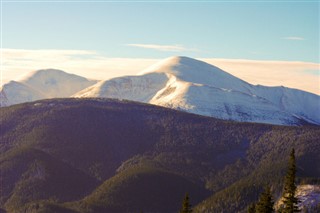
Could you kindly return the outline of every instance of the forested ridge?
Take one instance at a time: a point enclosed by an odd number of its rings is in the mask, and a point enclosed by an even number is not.
[[[297,168],[297,183],[319,183],[320,175],[320,127],[316,126],[291,127],[226,121],[182,112],[146,104],[108,99],[52,99],[0,108],[0,123],[1,127],[0,150],[1,193],[0,208],[9,212],[99,212],[179,212],[184,195],[188,192],[194,212],[228,212],[247,211],[248,206],[258,200],[266,185],[270,186],[271,192],[275,199],[279,198],[282,194],[284,179],[287,170],[290,151],[294,148]]]

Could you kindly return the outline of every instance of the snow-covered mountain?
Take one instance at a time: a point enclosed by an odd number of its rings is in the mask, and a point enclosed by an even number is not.
[[[0,106],[7,106],[15,104],[37,100],[42,99],[52,98],[69,97],[79,91],[96,83],[98,81],[89,80],[85,78],[72,74],[67,73],[59,70],[51,69],[44,70],[40,70],[33,72],[17,81],[11,81],[7,84],[3,85],[0,91],[0,100],[1,98]]]
[[[7,94],[21,94],[14,91],[8,92],[10,84],[4,86],[0,97],[4,97],[2,102],[7,102],[11,104],[33,100],[36,98],[42,99],[41,95],[46,95],[45,98],[70,96],[75,97],[103,97],[125,99],[148,103],[176,109],[207,116],[230,120],[265,123],[285,125],[298,125],[305,122],[320,124],[320,96],[299,90],[282,87],[274,87],[258,86],[252,85],[214,66],[201,61],[186,57],[170,57],[152,66],[135,76],[125,76],[97,82],[89,81],[78,76],[69,77],[69,73],[66,81],[63,75],[52,74],[45,74],[49,71],[38,71],[22,81],[17,82],[37,91],[39,93],[29,92],[34,96],[28,96],[29,93],[23,95],[24,98],[17,98],[19,101],[14,101],[13,95]]]
[[[166,86],[168,79],[167,75],[160,73],[152,73],[139,76],[128,76],[111,79],[112,80],[101,81],[94,85],[81,91],[74,95],[74,97],[105,97],[114,98],[125,99],[142,102],[146,102],[146,103],[150,102],[155,95]]]
[[[106,81],[102,81],[74,95],[74,97],[107,97],[133,100],[167,107],[228,120],[244,121],[288,125],[295,125],[305,121],[313,123],[320,124],[320,117],[319,113],[320,101],[320,97],[316,95],[302,91],[283,87],[274,87],[254,86],[216,67],[201,61],[185,57],[171,57],[160,62],[145,70],[137,76],[128,76],[111,79]]]
[[[42,93],[42,92],[35,89],[34,89],[28,85],[15,81],[10,81],[10,82],[4,85],[1,90],[0,94],[1,102],[1,106],[7,106],[24,102],[27,102],[35,100],[44,99],[46,98],[46,95]]]

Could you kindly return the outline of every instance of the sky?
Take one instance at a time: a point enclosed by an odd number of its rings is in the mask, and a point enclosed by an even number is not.
[[[155,62],[171,56],[180,55],[201,59],[219,66],[229,72],[254,84],[279,85],[302,89],[313,93],[320,94],[319,43],[319,1],[71,1],[27,1],[1,0],[1,79],[4,83],[30,71],[37,69],[50,68],[57,68],[92,78],[108,78],[123,75],[133,75]]]

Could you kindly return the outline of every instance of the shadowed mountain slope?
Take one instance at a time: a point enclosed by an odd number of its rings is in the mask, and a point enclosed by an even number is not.
[[[195,210],[202,212],[232,212],[244,210],[248,204],[255,200],[266,182],[272,184],[275,194],[279,194],[287,161],[286,157],[293,146],[296,150],[298,164],[298,175],[301,180],[318,180],[320,176],[320,146],[319,142],[320,128],[316,126],[288,127],[250,123],[230,122],[140,103],[107,99],[52,99],[0,108],[0,123],[1,127],[0,148],[1,195],[0,208],[13,212],[29,211],[42,212],[177,212],[185,193],[189,192],[193,206],[201,203]]]

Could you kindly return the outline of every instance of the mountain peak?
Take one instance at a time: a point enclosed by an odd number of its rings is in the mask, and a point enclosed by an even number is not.
[[[191,69],[190,68],[194,70],[193,68],[201,66],[208,66],[212,68],[213,67],[220,70],[220,71],[225,72],[220,69],[219,68],[205,62],[192,58],[184,56],[174,56],[161,60],[157,63],[153,65],[152,65],[146,69],[140,74],[143,74],[153,72],[167,72],[171,70],[172,71],[176,69],[180,66],[188,66],[187,70],[188,69]],[[179,69],[179,71],[185,71],[186,69],[183,70]],[[200,71],[202,70],[197,70]]]
[[[164,61],[166,60],[180,63],[184,62],[193,61],[197,61],[202,62],[198,60],[190,57],[184,56],[171,56],[171,57],[164,59]]]
[[[42,69],[40,70],[34,71],[25,76],[21,80],[21,82],[33,88],[43,92],[49,97],[67,97],[74,94],[80,90],[92,85],[97,81],[91,81],[83,77],[73,74],[68,73],[61,70],[55,69]]]
[[[87,79],[83,77],[68,73],[62,70],[49,68],[50,69],[42,69],[33,71],[28,73],[20,78],[19,81],[24,82],[33,81],[35,80],[40,81],[45,81],[45,80],[50,78],[50,79],[54,78],[55,79],[60,78],[58,79],[65,78],[76,78],[79,80],[86,81]]]
[[[34,71],[34,73],[65,73],[67,72],[57,69],[52,68],[48,68],[46,69],[42,69]]]
[[[196,84],[200,84],[209,86],[229,90],[234,90],[242,92],[248,92],[251,86],[250,84],[230,74],[217,67],[202,61],[195,59],[183,56],[174,56],[165,59],[151,66],[139,74],[141,75],[149,73],[164,73],[171,76],[175,76],[179,80]]]

